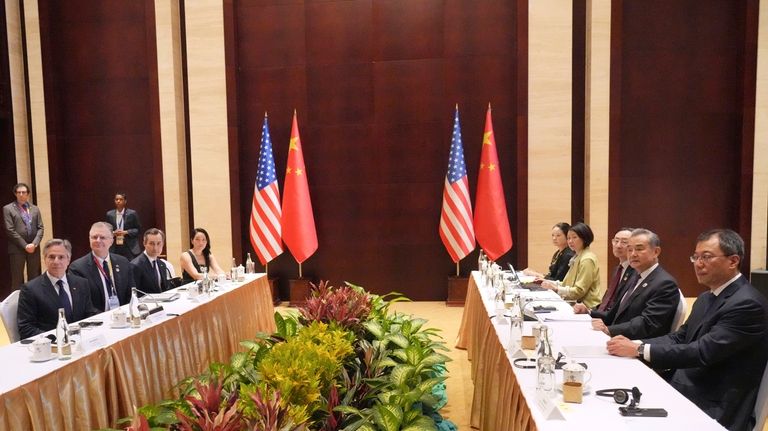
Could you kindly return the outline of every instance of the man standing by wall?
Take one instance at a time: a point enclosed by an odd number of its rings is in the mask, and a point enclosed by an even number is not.
[[[125,257],[130,261],[141,253],[138,239],[141,229],[141,224],[137,212],[131,209],[127,208],[127,197],[125,193],[119,192],[114,196],[115,209],[109,210],[106,214],[106,221],[112,225],[114,234],[114,242],[109,251]]]
[[[26,264],[27,281],[41,274],[39,245],[42,239],[44,227],[42,218],[39,209],[29,201],[30,195],[30,189],[28,185],[23,183],[18,183],[12,189],[17,200],[3,207],[3,212],[6,234],[8,238],[8,251],[10,259],[11,289],[18,289],[24,282],[24,268]]]

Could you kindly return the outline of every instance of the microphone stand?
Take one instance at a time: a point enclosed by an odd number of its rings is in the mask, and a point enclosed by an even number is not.
[[[138,306],[141,318],[144,320],[151,315],[159,312],[165,309],[157,300],[152,294],[136,289],[136,291],[151,299],[156,307],[150,309],[145,303],[142,303]]]

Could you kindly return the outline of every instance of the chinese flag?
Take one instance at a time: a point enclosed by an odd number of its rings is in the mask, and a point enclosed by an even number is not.
[[[474,228],[477,241],[491,260],[495,260],[512,248],[513,243],[507,214],[492,122],[490,103],[486,115],[486,120],[482,146],[480,168],[478,176],[476,199],[474,214]]]
[[[282,239],[298,263],[301,264],[317,250],[318,244],[314,220],[300,138],[298,129],[296,113],[294,111],[284,186],[282,206]]]

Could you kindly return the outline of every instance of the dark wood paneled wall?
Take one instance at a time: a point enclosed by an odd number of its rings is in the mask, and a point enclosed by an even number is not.
[[[128,194],[128,206],[138,211],[143,227],[162,226],[163,197],[158,105],[154,3],[150,0],[75,0],[71,1],[43,0],[39,2],[51,189],[52,218],[55,228],[53,236],[71,239],[75,258],[89,250],[87,236],[90,225],[95,221],[104,220],[106,211],[114,207],[113,196],[117,190]]]
[[[15,200],[11,190],[17,179],[12,107],[11,98],[8,55],[1,55],[0,60],[0,154],[3,154],[0,158],[0,207]],[[9,260],[7,249],[7,240],[4,227],[0,232],[0,300],[4,299],[11,291],[10,285]],[[5,7],[0,7],[0,52],[8,53],[7,37],[6,14]]]
[[[614,0],[612,6],[610,187],[609,222],[611,232],[624,225],[646,227],[658,233],[662,240],[662,263],[678,280],[687,297],[705,290],[697,282],[688,258],[694,249],[696,236],[704,230],[715,227],[726,227],[739,231],[749,245],[750,238],[752,153],[758,1],[689,0],[672,2],[660,0],[638,2]]]
[[[513,235],[519,245],[525,242],[527,117],[527,76],[527,42],[527,10],[526,1],[410,0],[379,1],[354,0],[320,2],[234,1],[227,27],[230,68],[236,69],[236,106],[230,106],[230,119],[237,118],[237,130],[229,132],[240,142],[237,155],[240,190],[240,232],[247,233],[263,116],[268,111],[279,181],[282,187],[292,111],[297,109],[319,240],[319,251],[304,264],[305,277],[360,283],[375,292],[402,291],[415,300],[437,300],[445,298],[446,278],[456,271],[437,233],[455,102],[459,104],[471,192],[474,197],[486,106],[492,102],[494,125]],[[297,264],[287,252],[269,264],[270,273],[284,280],[297,277]],[[475,252],[462,263],[463,274],[476,265]],[[520,249],[515,248],[501,260],[519,263]],[[242,236],[243,250],[250,250],[249,240]]]

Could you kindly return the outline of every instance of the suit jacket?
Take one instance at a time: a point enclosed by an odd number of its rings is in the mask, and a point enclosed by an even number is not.
[[[621,335],[631,339],[639,339],[662,336],[669,333],[680,301],[680,293],[676,280],[659,265],[655,268],[629,296],[622,302],[624,295],[632,289],[636,283],[639,275],[634,276],[617,293],[616,303],[606,314],[603,320],[612,336]]]
[[[150,262],[146,253],[142,253],[130,262],[133,267],[134,280],[138,289],[144,292],[151,293],[159,293],[169,289],[170,287],[167,280],[168,276],[168,271],[164,262],[160,258],[156,259],[160,276],[160,285],[158,285],[158,278],[157,273]]]
[[[569,270],[569,265],[570,259],[574,256],[575,252],[571,248],[566,247],[561,254],[559,250],[554,253],[548,273],[545,275],[545,279],[562,281]]]
[[[103,284],[101,280],[100,270],[95,262],[93,253],[88,253],[70,264],[69,271],[76,275],[87,279],[91,288],[91,297],[93,305],[97,310],[105,311],[106,303]],[[120,305],[126,304],[130,301],[131,293],[131,288],[135,286],[133,274],[133,267],[127,259],[114,253],[109,253],[112,264],[113,279]]]
[[[138,238],[141,230],[141,226],[138,214],[132,209],[124,208],[123,230],[128,232],[124,239],[124,245],[113,244],[110,249],[110,252],[122,255],[130,260],[139,255],[141,251]],[[116,208],[106,212],[106,221],[112,225],[115,230],[117,229],[116,212]]]
[[[768,300],[753,287],[744,276],[740,276],[717,296],[709,307],[700,299],[709,292],[700,295],[694,304],[688,320],[675,332],[666,336],[645,340],[650,346],[650,364],[653,368],[674,370],[669,383],[708,414],[729,430],[752,430],[750,423],[762,374],[768,359]]]
[[[605,311],[601,311],[596,308],[596,309],[590,311],[591,317],[604,319],[609,311],[619,302],[625,291],[625,288],[629,281],[632,279],[636,272],[631,266],[628,266],[623,273],[622,277],[617,286],[613,300],[607,304],[607,307]],[[613,283],[612,279],[609,283]],[[608,293],[607,290],[604,295]]]
[[[58,322],[58,309],[61,308],[58,293],[48,277],[47,272],[22,285],[20,292],[17,315],[19,333],[22,338],[27,338],[54,329]],[[92,305],[89,285],[87,280],[71,274],[67,274],[66,279],[69,286],[72,303],[72,323],[91,316],[98,312]]]
[[[42,218],[38,207],[29,203],[29,213],[31,218],[32,230],[31,234],[28,234],[20,211],[15,201],[3,207],[3,212],[6,234],[8,238],[8,244],[7,249],[9,254],[26,254],[25,247],[27,244],[32,243],[38,247],[42,239],[44,228]]]

